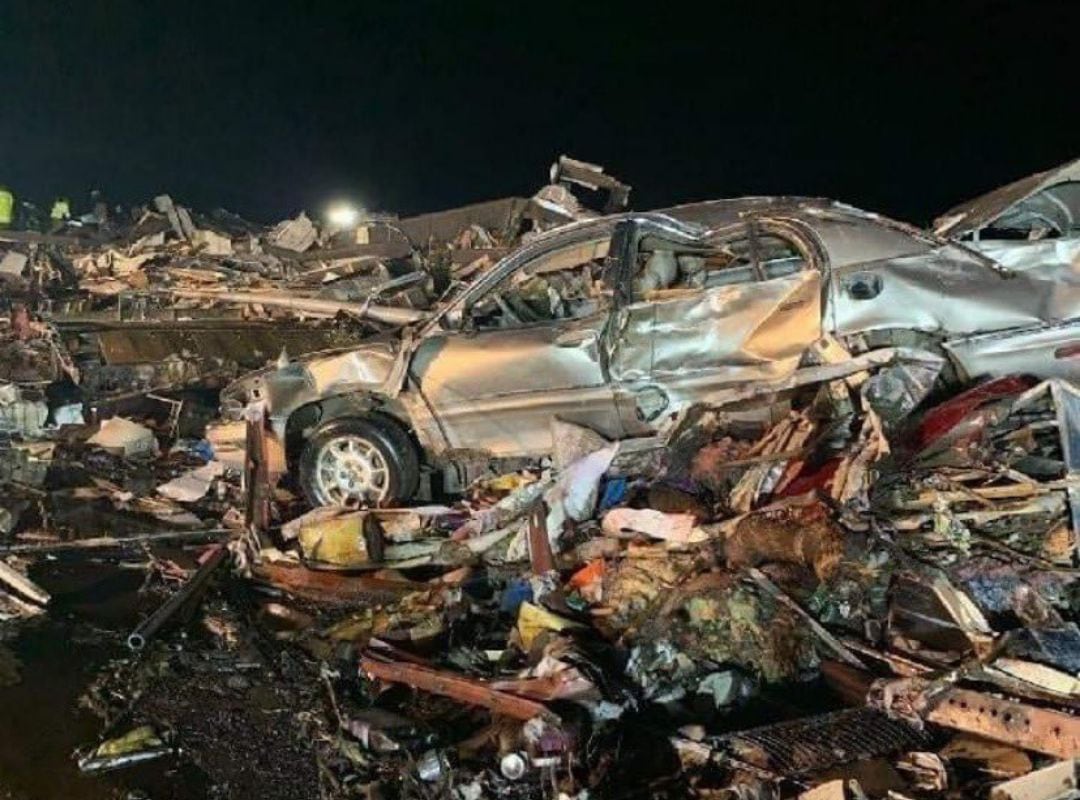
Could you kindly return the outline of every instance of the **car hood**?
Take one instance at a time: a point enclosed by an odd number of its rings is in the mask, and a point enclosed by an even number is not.
[[[988,225],[1007,212],[1014,206],[1045,189],[1062,182],[1080,180],[1080,158],[1054,168],[1025,177],[955,207],[936,219],[933,224],[933,232],[939,236],[952,239],[961,238]]]

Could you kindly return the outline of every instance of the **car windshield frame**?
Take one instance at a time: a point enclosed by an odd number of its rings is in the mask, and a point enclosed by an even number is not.
[[[619,217],[606,217],[598,219],[592,219],[553,229],[505,256],[490,269],[474,281],[462,284],[459,289],[442,302],[442,307],[425,325],[420,333],[421,338],[436,332],[447,332],[459,329],[445,327],[442,321],[453,312],[467,307],[492,288],[498,285],[507,277],[534,260],[546,254],[587,242],[594,238],[602,238],[605,232],[610,236]]]

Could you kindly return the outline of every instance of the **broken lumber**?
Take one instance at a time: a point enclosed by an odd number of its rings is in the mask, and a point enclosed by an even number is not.
[[[555,718],[550,711],[541,703],[491,688],[483,682],[417,664],[381,661],[365,655],[361,658],[360,671],[369,677],[393,683],[403,684],[419,690],[447,697],[469,705],[480,706],[502,715],[525,721],[537,717]]]

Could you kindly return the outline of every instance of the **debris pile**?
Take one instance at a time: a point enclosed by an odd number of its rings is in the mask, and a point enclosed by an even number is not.
[[[512,198],[411,218],[364,213],[347,225],[315,222],[304,213],[267,228],[222,210],[202,215],[162,195],[132,210],[110,209],[96,193],[92,214],[54,219],[51,228],[0,229],[0,281],[4,287],[0,324],[0,514],[0,549],[5,554],[113,547],[116,539],[145,541],[209,539],[243,525],[246,500],[238,485],[244,459],[244,425],[206,424],[218,416],[218,391],[239,375],[312,352],[348,348],[381,331],[417,320],[454,283],[473,279],[511,247],[549,227],[596,215],[578,201],[569,186],[604,193],[610,209],[623,207],[630,189],[593,165],[563,157],[551,168],[550,183],[533,198]],[[1,596],[4,617],[35,613],[26,591]]]
[[[604,192],[608,211],[624,207],[629,189],[596,166],[561,158],[540,193],[407,219],[364,216],[356,226],[319,225],[303,214],[266,229],[222,212],[203,217],[162,196],[126,220],[115,214],[45,233],[0,230],[0,267],[13,299],[0,353],[0,636],[39,624],[56,601],[44,576],[61,555],[115,564],[143,581],[131,626],[94,632],[110,655],[80,699],[102,722],[101,736],[74,754],[79,770],[94,775],[145,763],[197,769],[212,796],[281,798],[692,798],[733,800],[976,797],[1035,800],[1077,797],[1080,750],[1080,390],[1068,379],[1006,375],[965,385],[932,337],[881,335],[877,327],[839,340],[821,327],[816,255],[778,248],[768,227],[719,251],[675,221],[631,223],[562,252],[537,283],[518,281],[523,297],[558,307],[567,268],[603,302],[617,291],[676,299],[697,291],[711,262],[715,294],[739,298],[744,279],[758,290],[774,277],[796,288],[768,301],[768,318],[795,310],[812,324],[772,328],[752,314],[728,363],[772,365],[681,405],[648,386],[626,402],[646,433],[616,439],[553,415],[549,453],[500,461],[467,437],[460,483],[405,492],[417,505],[308,507],[293,473],[301,434],[358,385],[393,383],[376,368],[388,364],[389,335],[368,344],[370,361],[354,357],[358,342],[389,329],[409,341],[416,321],[454,285],[473,281],[538,231],[590,216],[569,189]],[[705,345],[684,330],[647,310],[641,322],[682,331],[686,347],[660,357],[675,392],[698,379],[680,372],[689,360],[707,367],[730,342],[724,327]],[[433,427],[471,402],[453,364],[442,373],[444,406],[412,415]],[[381,467],[347,438],[325,468],[346,483]],[[553,345],[576,364],[601,364],[601,338],[576,331]],[[278,360],[275,384],[254,375],[243,401],[215,393],[227,379]],[[626,382],[655,367],[652,339],[621,366]],[[874,299],[886,284],[856,272],[848,288],[852,302]],[[1063,344],[1043,375],[1068,374],[1075,346]],[[0,646],[0,684],[18,681],[19,661]],[[290,417],[290,401],[307,390],[315,417]],[[297,365],[287,356],[341,346],[323,361]],[[623,281],[604,294],[599,267],[621,267]],[[521,364],[496,390],[527,377]],[[497,291],[493,315],[511,308]]]
[[[4,287],[6,324],[0,327],[0,380],[23,384],[72,383],[87,401],[140,392],[175,390],[192,386],[219,388],[245,371],[264,367],[285,351],[292,357],[351,344],[388,327],[415,321],[455,282],[474,279],[516,244],[541,230],[597,214],[585,208],[567,187],[574,186],[604,193],[608,208],[621,209],[630,190],[596,166],[563,157],[551,168],[551,183],[531,198],[510,198],[404,219],[391,214],[361,212],[352,224],[317,223],[302,212],[269,228],[222,210],[200,215],[162,194],[139,208],[58,221],[49,231],[0,229],[0,281]],[[41,405],[25,406],[4,398],[0,427],[18,426],[39,433]],[[40,398],[31,392],[25,399],[33,404]]]
[[[750,425],[724,407],[696,407],[672,420],[661,438],[613,442],[555,420],[557,451],[539,467],[480,479],[454,504],[380,509],[314,509],[273,530],[253,528],[235,540],[234,574],[217,573],[219,592],[207,599],[203,623],[210,635],[174,648],[131,634],[141,656],[100,677],[88,700],[116,732],[119,721],[133,732],[84,753],[85,769],[100,769],[136,758],[125,743],[137,738],[151,755],[184,752],[212,775],[225,773],[213,736],[243,736],[223,710],[195,716],[194,708],[239,708],[269,693],[285,737],[302,739],[293,775],[311,775],[305,796],[484,797],[918,798],[933,797],[1053,798],[1070,796],[1080,744],[1080,629],[1073,463],[1080,393],[1065,381],[992,380],[943,400],[924,400],[929,381],[909,382],[904,405],[882,388],[916,371],[896,364],[802,386],[788,412],[771,423]],[[178,592],[139,628],[149,632],[192,592],[201,591],[226,550],[218,545]]]

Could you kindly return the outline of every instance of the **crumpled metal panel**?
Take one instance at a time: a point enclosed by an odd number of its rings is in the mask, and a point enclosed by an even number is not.
[[[980,262],[977,257],[956,246],[947,246],[926,256],[902,258],[834,271],[832,278],[832,320],[836,331],[842,334],[889,328],[904,328],[955,336],[1025,327],[1080,317],[1080,285],[1039,279],[1025,273],[1003,274]]]
[[[967,377],[972,379],[986,375],[1035,374],[1044,378],[1054,377],[1075,380],[1080,379],[1080,319],[1058,325],[1040,325],[1021,330],[1010,330],[961,338],[942,344],[945,349],[962,368]]]
[[[859,210],[836,204],[830,208],[808,207],[799,209],[797,216],[807,221],[827,254],[831,269],[843,269],[854,264],[926,254],[940,246],[941,242],[926,234],[891,220]]]
[[[930,394],[946,361],[943,357],[927,352],[909,351],[896,363],[878,370],[867,379],[862,389],[863,395],[888,429],[905,421],[910,413]]]
[[[619,309],[613,322],[613,334],[610,341],[609,369],[612,380],[623,382],[648,379],[652,370],[654,340],[653,333],[655,310],[655,304],[639,303]]]
[[[985,226],[1000,216],[1013,205],[1054,184],[1071,180],[1080,180],[1080,158],[1043,172],[1030,175],[951,209],[933,222],[936,235],[954,238],[965,235]]]
[[[620,405],[632,410],[623,414],[628,433],[641,434],[660,416],[700,402],[713,402],[733,386],[760,383],[774,384],[794,374],[805,351],[821,334],[820,273],[813,269],[767,281],[692,291],[665,300],[637,303],[620,311],[609,336],[609,367],[612,380],[617,384]]]
[[[306,379],[315,391],[321,394],[339,393],[360,387],[373,388],[382,386],[390,375],[397,360],[397,349],[384,342],[380,345],[370,345],[364,348],[310,361],[306,365]]]
[[[810,269],[791,276],[762,282],[719,287],[703,291],[693,290],[669,299],[634,304],[621,311],[610,365],[613,380],[631,381],[649,377],[657,381],[704,371],[714,372],[718,383],[787,375],[795,369],[806,347],[820,336],[820,278],[817,272]]]
[[[1004,240],[984,240],[964,243],[969,247],[996,261],[1008,269],[1025,272],[1031,276],[1044,279],[1080,283],[1080,237],[1071,237],[1026,241]]]
[[[222,407],[227,408],[253,401],[262,403],[279,434],[283,432],[286,420],[295,410],[309,403],[338,395],[362,392],[394,398],[399,388],[398,375],[403,376],[401,362],[407,349],[398,341],[370,341],[354,349],[314,355],[279,368],[269,368],[252,373],[231,384],[222,392]]]
[[[422,341],[412,362],[411,373],[439,419],[451,447],[477,449],[502,457],[549,453],[552,445],[550,422],[554,416],[595,429],[609,437],[622,436],[613,394],[601,367],[598,345],[606,314],[579,320],[565,320],[517,329],[502,329],[469,333],[456,332],[429,337]]]

